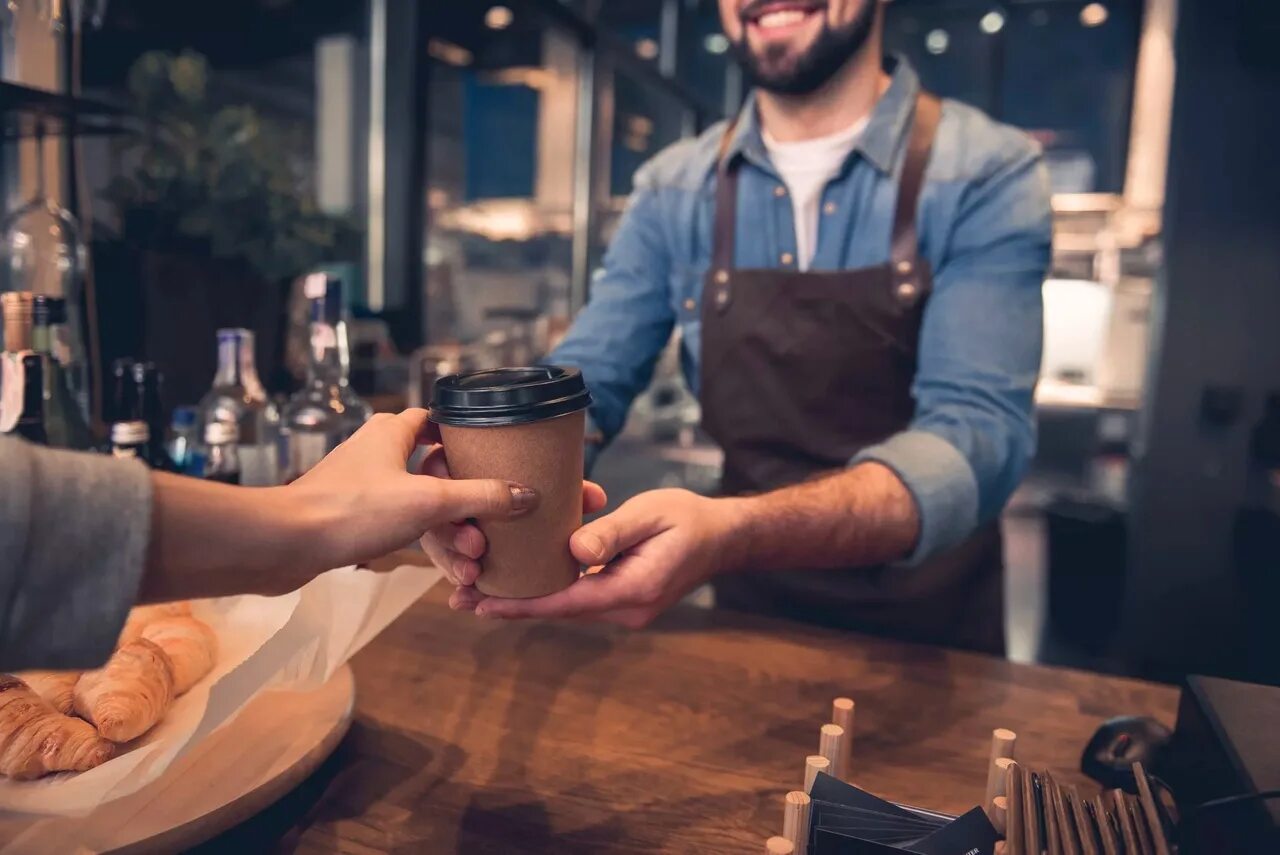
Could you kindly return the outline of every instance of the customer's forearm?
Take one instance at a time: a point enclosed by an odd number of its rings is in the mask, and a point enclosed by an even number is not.
[[[301,571],[322,567],[325,559],[312,534],[318,529],[306,504],[297,502],[286,488],[240,488],[155,472],[150,548],[139,594],[139,602],[220,596],[244,593],[278,593],[281,577],[289,578],[286,568]]]
[[[726,569],[766,569],[773,570],[839,568],[874,565],[903,558],[910,554],[919,536],[920,523],[916,505],[908,489],[890,468],[870,461],[834,474],[757,496],[726,500],[737,504],[735,534]]]

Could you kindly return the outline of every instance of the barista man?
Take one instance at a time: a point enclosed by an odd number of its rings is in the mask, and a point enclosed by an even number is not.
[[[1049,263],[1051,230],[1048,181],[1036,145],[1023,134],[968,106],[926,93],[905,58],[882,55],[883,0],[719,0],[723,28],[756,88],[736,119],[667,149],[644,167],[589,303],[549,361],[580,366],[596,401],[590,417],[606,439],[620,431],[633,398],[645,389],[673,327],[680,328],[685,376],[701,402],[704,428],[725,450],[723,494],[713,499],[674,489],[642,494],[575,533],[570,546],[583,564],[604,566],[561,593],[529,601],[486,599],[473,588],[485,540],[474,526],[444,527],[423,543],[460,586],[452,604],[489,618],[590,617],[641,627],[698,585],[713,582],[718,604],[911,639],[997,652],[1003,651],[1002,562],[998,515],[1026,469],[1034,444],[1032,405],[1041,352],[1041,284]]]

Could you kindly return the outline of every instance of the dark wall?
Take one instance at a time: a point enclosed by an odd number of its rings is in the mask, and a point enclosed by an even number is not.
[[[1277,612],[1280,563],[1264,535],[1269,519],[1249,490],[1264,476],[1251,456],[1268,395],[1280,394],[1280,175],[1273,144],[1280,136],[1280,5],[1269,0],[1183,0],[1176,43],[1177,68],[1165,226],[1166,262],[1156,295],[1154,358],[1141,436],[1142,456],[1136,461],[1126,651],[1139,665],[1269,678],[1280,658]]]

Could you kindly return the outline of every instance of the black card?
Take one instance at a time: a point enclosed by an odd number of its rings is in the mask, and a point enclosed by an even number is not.
[[[818,772],[809,792],[811,798],[855,808],[861,808],[879,813],[917,821],[921,819],[920,815],[912,813],[892,803],[874,796],[856,787],[841,781],[823,772]]]
[[[976,807],[928,837],[908,847],[909,851],[923,855],[993,855],[998,834],[981,808]]]
[[[812,838],[810,852],[814,855],[902,855],[904,850],[896,846],[849,836],[829,830],[817,830]]]

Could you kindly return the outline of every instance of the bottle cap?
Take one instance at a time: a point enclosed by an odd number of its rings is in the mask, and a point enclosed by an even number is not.
[[[122,421],[114,423],[111,428],[110,437],[113,445],[135,445],[147,443],[150,439],[150,431],[146,421]]]
[[[195,407],[185,406],[179,406],[174,409],[172,416],[172,426],[175,428],[185,429],[193,427],[196,422],[198,413]]]
[[[436,381],[431,407],[431,419],[437,423],[455,426],[491,427],[524,424],[553,418],[586,409],[592,402],[579,369],[554,366],[534,366],[521,368],[507,368],[450,375]]]
[[[205,444],[216,445],[233,444],[239,442],[239,426],[233,423],[218,421],[212,421],[205,426],[204,435]]]

